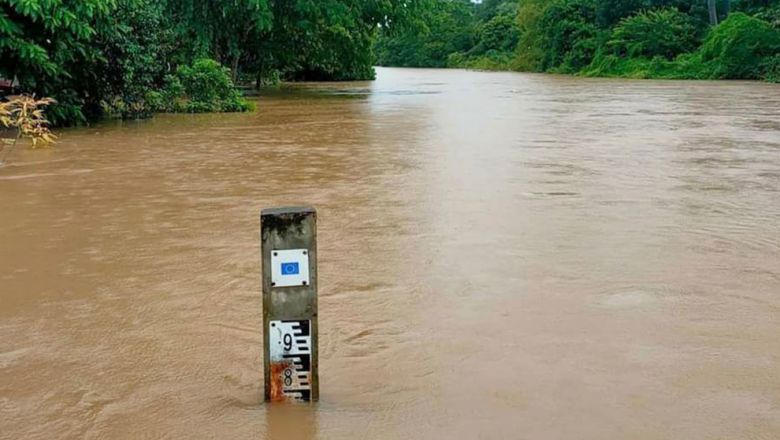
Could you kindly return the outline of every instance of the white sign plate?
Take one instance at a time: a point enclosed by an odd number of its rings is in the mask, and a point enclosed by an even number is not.
[[[281,394],[284,398],[294,400],[309,401],[311,397],[311,320],[271,320],[269,326],[269,348],[270,356],[272,396]]]
[[[271,253],[271,275],[272,287],[304,286],[310,284],[309,275],[309,252],[305,249],[293,249],[289,250],[273,250]]]

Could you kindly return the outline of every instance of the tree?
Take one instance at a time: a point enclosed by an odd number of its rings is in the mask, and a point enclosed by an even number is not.
[[[491,50],[507,52],[513,52],[518,42],[519,34],[515,13],[503,14],[496,15],[480,25],[477,30],[478,40],[475,52],[485,52]]]
[[[610,27],[617,23],[622,19],[650,6],[646,0],[600,0],[596,2],[596,23],[601,27]]]
[[[102,61],[97,66],[102,85],[101,93],[103,110],[110,115],[125,118],[135,118],[151,116],[153,108],[147,101],[147,94],[161,85],[166,74],[171,73],[172,67],[169,62],[175,43],[175,35],[166,16],[165,4],[155,0],[122,0],[112,14],[112,24],[96,37],[95,43],[102,54]]]
[[[180,58],[174,59],[178,64],[186,64],[197,58],[211,57],[226,65],[230,66],[233,78],[237,75],[242,57],[246,56],[254,38],[271,26],[272,20],[270,0],[167,0],[167,14],[173,23],[181,45],[178,49]]]
[[[382,27],[374,47],[379,65],[422,67],[446,67],[448,57],[451,53],[468,51],[474,46],[476,37],[475,6],[468,0],[448,0],[436,2],[419,17],[419,21],[400,30]]]
[[[251,60],[256,70],[263,72],[280,71],[283,77],[298,80],[340,80],[373,78],[373,43],[380,27],[390,32],[398,32],[425,10],[427,0],[275,0],[270,3],[274,22],[271,27],[258,36]]]
[[[766,64],[770,59],[780,54],[780,30],[775,29],[767,22],[745,14],[735,12],[713,29],[707,36],[699,52],[703,62],[707,64],[711,71],[709,75],[713,78],[746,79],[759,79],[763,77],[768,66]]]
[[[716,5],[716,0],[707,0],[709,18],[710,26],[714,26],[718,24],[717,10]]]
[[[541,66],[543,70],[556,70],[566,72],[570,72],[586,66],[590,63],[599,45],[600,31],[596,24],[596,0],[556,0],[547,7],[540,18],[541,35],[539,43],[544,52]]]
[[[697,46],[696,30],[689,16],[683,14],[677,10],[669,8],[657,10],[644,11],[622,20],[613,30],[609,45],[615,49],[619,55],[623,55],[631,57],[651,57],[660,56],[670,60],[682,53],[690,52]]]
[[[18,79],[22,90],[34,91],[41,95],[57,98],[58,104],[53,106],[50,112],[52,122],[85,121],[85,113],[98,112],[101,81],[97,76],[95,67],[102,59],[102,55],[93,43],[97,35],[109,25],[109,15],[116,5],[114,0],[40,0],[34,1],[0,0],[0,76]]]

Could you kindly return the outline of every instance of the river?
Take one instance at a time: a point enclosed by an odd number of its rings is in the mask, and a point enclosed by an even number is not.
[[[780,434],[780,85],[752,82],[692,82],[573,78],[564,76],[443,70],[379,69],[376,82],[292,85],[260,96],[257,113],[160,116],[148,121],[103,124],[60,131],[61,141],[52,149],[17,149],[0,172],[0,438],[5,439],[683,439],[771,439]],[[309,204],[319,209],[320,402],[310,406],[264,405],[263,398],[259,213],[263,207]]]

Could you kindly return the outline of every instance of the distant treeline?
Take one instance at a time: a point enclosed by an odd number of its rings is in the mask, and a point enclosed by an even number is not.
[[[383,29],[375,47],[379,65],[419,67],[459,67],[496,70],[512,70],[642,78],[712,79],[763,79],[780,82],[780,0],[487,0],[477,3],[467,0],[434,0],[420,17],[418,27],[395,32]]]
[[[248,108],[233,85],[238,80],[258,84],[286,79],[305,80],[369,79],[374,75],[372,46],[379,27],[401,29],[408,18],[419,16],[423,0],[27,0],[0,0],[0,79],[14,83],[18,91],[52,97],[58,102],[49,112],[50,119],[60,124],[76,123],[105,116],[142,117],[157,111],[234,111]]]

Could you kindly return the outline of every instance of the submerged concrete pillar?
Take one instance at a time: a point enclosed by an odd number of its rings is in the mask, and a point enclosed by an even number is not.
[[[315,401],[319,398],[318,365],[317,289],[316,240],[316,211],[308,206],[264,209],[261,214],[264,348],[265,401]]]

